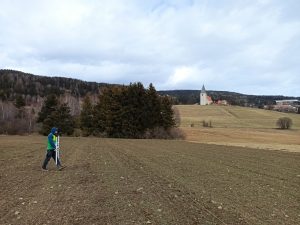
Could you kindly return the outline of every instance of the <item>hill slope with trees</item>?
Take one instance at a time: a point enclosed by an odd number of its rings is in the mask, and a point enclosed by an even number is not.
[[[28,98],[30,97],[37,96],[43,97],[52,94],[61,95],[69,92],[72,96],[79,97],[83,97],[88,94],[98,94],[101,87],[111,86],[110,84],[102,83],[90,82],[86,82],[81,80],[69,78],[59,77],[54,77],[40,76],[22,72],[13,70],[5,70],[1,69],[0,72],[0,98],[3,100],[7,100],[14,101],[18,95],[21,95]]]
[[[62,104],[61,107],[69,112],[73,116],[79,116],[81,109],[81,104],[84,97],[88,95],[90,96],[92,101],[96,102],[98,94],[100,93],[102,88],[114,86],[114,85],[104,83],[88,82],[76,79],[60,77],[52,77],[40,76],[13,70],[2,70],[0,72],[0,133],[8,133],[12,134],[28,132],[29,133],[36,130],[36,122],[38,114],[41,110],[45,100],[48,96],[53,95],[57,96],[57,101]]]
[[[18,71],[12,70],[0,70],[0,133],[8,133],[12,134],[21,133],[30,133],[42,129],[44,134],[52,125],[52,121],[61,118],[68,118],[69,123],[80,129],[80,120],[87,120],[84,116],[91,116],[89,111],[81,116],[83,106],[91,110],[87,104],[91,104],[93,113],[95,117],[100,117],[92,124],[103,123],[96,127],[85,127],[84,129],[86,134],[104,132],[111,136],[127,137],[128,131],[125,130],[129,127],[122,124],[125,121],[133,121],[131,125],[137,122],[141,124],[143,128],[132,128],[130,137],[137,137],[147,129],[153,130],[158,125],[166,128],[171,126],[165,124],[172,124],[171,117],[164,117],[161,113],[174,114],[170,111],[170,104],[195,104],[199,102],[199,98],[200,90],[188,90],[156,91],[152,84],[146,90],[141,83],[132,84],[128,86],[104,83],[88,82],[76,79],[60,77],[53,77],[39,76]],[[246,95],[232,92],[218,91],[207,91],[214,101],[219,100],[227,100],[231,105],[251,106],[255,106],[259,107],[263,105],[273,104],[274,100],[287,99],[295,99],[295,97],[275,96],[266,96]],[[45,100],[52,95],[56,95],[57,103],[54,108],[62,110],[66,113],[64,115],[54,110],[52,117],[42,126],[36,126],[36,122],[41,123],[45,121],[41,119],[37,121],[40,112],[43,113]],[[128,115],[133,113],[135,115],[142,115],[146,118],[153,118],[153,120],[146,121],[148,126],[144,126],[144,120],[138,121],[130,120]],[[104,112],[110,115],[106,119],[100,118]],[[115,118],[124,118],[124,121],[118,122]],[[117,134],[115,131],[121,127],[122,132]],[[144,96],[145,98],[135,98],[134,95]],[[87,96],[89,99],[90,103],[83,101]],[[71,134],[74,130],[72,129],[65,133]],[[158,96],[168,96],[167,98]],[[107,101],[107,105],[102,103]],[[107,129],[109,124],[111,129]],[[100,127],[106,124],[104,128]],[[106,90],[104,94],[100,94]],[[172,103],[168,100],[172,99]],[[142,113],[146,110],[146,114]]]
[[[38,131],[45,136],[53,126],[58,126],[64,134],[72,135],[76,128],[77,132],[80,128],[83,135],[93,135],[111,137],[134,138],[140,138],[144,137],[149,138],[172,138],[174,135],[171,130],[175,125],[175,117],[172,108],[172,101],[168,96],[159,96],[152,83],[147,90],[141,83],[134,83],[127,86],[90,82],[86,82],[76,79],[57,77],[44,77],[11,70],[0,70],[0,103],[1,107],[0,128],[0,133],[11,134],[31,133],[33,131]]]
[[[275,100],[294,99],[300,99],[300,97],[294,97],[278,95],[270,95],[272,96],[264,95],[248,95],[234,92],[222,91],[218,91],[208,90],[207,93],[210,97],[211,96],[213,101],[222,100],[227,100],[229,104],[233,105],[246,106],[250,106],[261,107],[264,105],[269,105],[274,104]],[[199,103],[200,99],[200,90],[169,90],[165,91],[159,91],[159,94],[164,95],[168,95],[173,97],[176,104],[181,104],[186,105],[191,104],[195,104]]]

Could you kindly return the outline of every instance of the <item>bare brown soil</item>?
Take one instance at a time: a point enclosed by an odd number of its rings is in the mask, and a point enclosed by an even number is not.
[[[233,225],[254,224],[291,225],[300,224],[300,173],[299,168],[300,154],[280,151],[269,151],[245,148],[201,144],[182,141],[133,140],[126,140],[87,138],[61,138],[62,163],[69,166],[62,171],[56,171],[53,160],[50,163],[48,172],[41,171],[41,164],[44,158],[45,137],[35,136],[30,137],[0,136],[0,224],[137,224],[187,225],[192,224],[229,224]]]

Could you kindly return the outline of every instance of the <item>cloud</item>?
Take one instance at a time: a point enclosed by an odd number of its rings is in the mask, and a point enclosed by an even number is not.
[[[169,76],[167,81],[163,84],[162,83],[161,88],[168,89],[173,89],[179,87],[192,87],[195,83],[196,81],[197,85],[201,84],[202,81],[203,85],[206,82],[211,82],[214,76],[212,76],[212,72],[208,69],[202,69],[195,66],[182,66],[174,69],[174,73],[170,76]]]
[[[189,80],[193,78],[194,78],[195,75],[197,71],[193,68],[185,67],[179,67],[181,68],[176,68],[173,75],[170,76],[167,82],[167,85],[165,86],[175,87],[183,83],[185,83]]]
[[[114,0],[91,1],[77,0],[29,1],[13,0],[0,0],[0,24],[1,28],[0,45],[0,68],[18,69],[36,74],[74,77],[91,81],[119,83],[125,84],[136,81],[142,81],[146,86],[151,82],[159,89],[201,89],[203,82],[208,89],[235,91],[253,94],[279,94],[300,96],[300,90],[295,86],[299,83],[300,39],[300,2],[291,0],[284,1],[274,0],[217,1],[167,0],[139,1],[135,0],[122,1]]]

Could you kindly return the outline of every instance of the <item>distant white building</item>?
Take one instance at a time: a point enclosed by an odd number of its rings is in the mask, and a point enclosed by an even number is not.
[[[291,100],[289,99],[287,100],[275,100],[277,106],[278,105],[300,105],[300,100],[295,99],[291,99]]]
[[[276,104],[276,105],[273,106],[273,109],[277,111],[286,112],[294,112],[299,113],[300,111],[300,100],[294,99],[287,99],[285,100],[275,100]]]
[[[210,96],[207,95],[204,85],[203,85],[200,95],[200,105],[207,105],[212,104],[212,100]]]

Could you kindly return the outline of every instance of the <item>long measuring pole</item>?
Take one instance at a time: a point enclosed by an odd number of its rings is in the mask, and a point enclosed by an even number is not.
[[[56,165],[58,165],[59,153],[59,136],[57,136],[56,149]]]

